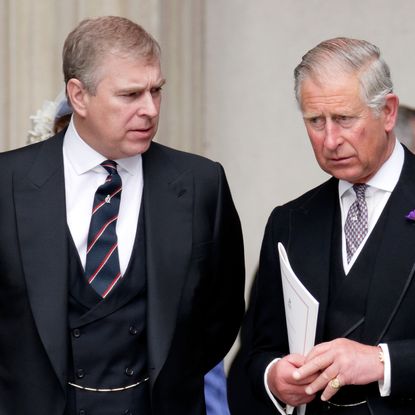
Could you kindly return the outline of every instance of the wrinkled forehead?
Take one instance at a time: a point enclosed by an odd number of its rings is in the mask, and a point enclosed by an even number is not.
[[[341,95],[346,96],[354,101],[360,101],[364,102],[364,96],[359,74],[355,72],[341,71],[340,68],[327,68],[323,70],[315,73],[309,74],[301,80],[299,91],[299,100],[300,108],[303,108],[305,95],[310,96],[310,91],[313,95],[320,96],[336,96]]]

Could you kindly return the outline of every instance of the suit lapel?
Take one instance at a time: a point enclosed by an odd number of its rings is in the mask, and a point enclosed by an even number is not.
[[[144,206],[148,292],[148,331],[149,357],[150,377],[153,384],[166,359],[176,323],[179,301],[190,257],[192,242],[193,174],[189,171],[181,172],[177,170],[160,146],[154,142],[148,151],[143,156],[144,186]]]
[[[331,247],[334,217],[338,200],[337,180],[331,179],[318,189],[316,193],[301,207],[291,212],[290,223],[290,235],[288,243],[288,256],[294,271],[298,277],[319,303],[319,312],[316,336],[316,343],[320,342],[323,337],[328,297]]]
[[[17,223],[17,229],[21,252],[23,269],[26,281],[28,294],[34,318],[40,337],[54,369],[63,387],[64,386],[67,360],[66,356],[67,342],[67,245],[62,143],[63,134],[57,137],[40,144],[36,159],[27,176],[23,177],[14,177],[14,193]]]
[[[387,215],[383,238],[381,239],[373,277],[367,300],[367,310],[363,340],[371,344],[379,343],[390,324],[410,283],[413,279],[415,258],[414,250],[415,242],[415,223],[405,219],[406,215],[415,208],[415,188],[414,184],[415,170],[415,157],[406,152],[405,157],[405,162],[400,179],[387,204],[382,215]]]

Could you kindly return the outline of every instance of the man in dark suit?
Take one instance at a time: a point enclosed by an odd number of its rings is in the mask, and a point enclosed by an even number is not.
[[[307,403],[306,414],[412,414],[415,410],[415,388],[413,384],[415,373],[415,284],[413,280],[415,260],[415,226],[411,212],[415,207],[415,157],[396,140],[393,130],[397,114],[398,99],[393,92],[389,68],[383,60],[377,47],[365,41],[343,38],[323,42],[308,52],[295,70],[296,95],[316,158],[321,168],[333,177],[321,185],[272,212],[265,231],[253,309],[253,344],[248,367],[258,393],[274,406],[270,413],[285,413],[285,404],[296,406]],[[277,246],[279,241],[284,245],[294,272],[319,303],[319,310],[315,346],[306,356],[289,353],[282,286]]]
[[[224,357],[235,339],[243,312],[244,263],[241,230],[222,166],[199,156],[183,153],[152,142],[157,129],[163,80],[160,69],[159,47],[156,41],[138,25],[119,16],[83,20],[66,38],[63,54],[63,65],[68,98],[74,113],[68,128],[49,140],[0,155],[2,161],[0,219],[3,238],[0,247],[0,411],[3,415],[22,415],[205,414],[203,376]]]

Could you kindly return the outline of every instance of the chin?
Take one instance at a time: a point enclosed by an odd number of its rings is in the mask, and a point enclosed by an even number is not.
[[[151,144],[152,140],[148,140],[148,141],[135,144],[128,147],[128,149],[125,149],[125,152],[123,152],[127,155],[124,157],[129,157],[145,153],[149,148]]]

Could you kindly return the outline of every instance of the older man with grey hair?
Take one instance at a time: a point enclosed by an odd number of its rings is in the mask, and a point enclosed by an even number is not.
[[[394,93],[389,69],[377,47],[365,41],[346,38],[337,38],[322,42],[306,54],[295,70],[295,92],[308,135],[317,161],[321,168],[332,176],[328,181],[272,212],[265,231],[253,304],[254,321],[252,351],[248,366],[257,390],[270,405],[270,413],[286,413],[286,405],[297,407],[307,403],[306,414],[415,414],[415,387],[412,381],[415,377],[415,283],[413,279],[415,260],[415,214],[415,157],[398,142],[393,131],[399,103]],[[279,260],[277,246],[280,241],[285,246],[294,271],[306,288],[320,302],[314,348],[306,355],[290,354],[289,349]]]

